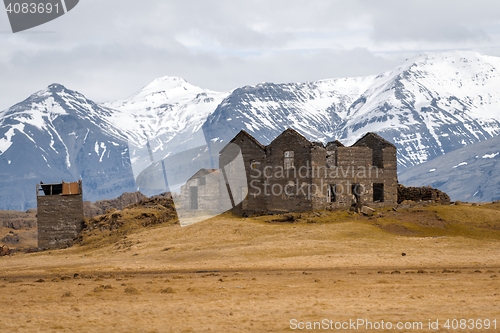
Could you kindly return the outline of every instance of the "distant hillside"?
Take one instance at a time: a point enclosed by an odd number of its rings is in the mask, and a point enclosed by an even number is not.
[[[457,200],[473,202],[487,202],[500,200],[500,136],[481,142],[469,145],[463,148],[450,152],[431,161],[405,170],[399,176],[399,181],[406,186],[418,186],[427,185],[438,188],[450,195],[452,200]]]
[[[105,200],[100,200],[93,203],[88,201],[84,202],[84,216],[91,217],[103,214],[110,210],[116,209],[117,210],[121,210],[130,205],[135,204],[148,199],[148,197],[139,192],[132,193],[125,193],[115,199]]]

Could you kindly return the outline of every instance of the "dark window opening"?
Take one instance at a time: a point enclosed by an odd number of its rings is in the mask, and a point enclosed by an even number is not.
[[[373,150],[372,157],[372,165],[378,168],[382,168],[384,167],[383,162],[383,151],[381,150]]]
[[[326,155],[327,163],[327,167],[329,167],[329,168],[338,166],[338,151],[336,150],[332,151],[327,151],[327,157]]]
[[[41,187],[44,193],[44,195],[48,196],[51,195],[57,195],[62,194],[62,189],[63,185],[61,184],[42,184]]]
[[[190,209],[193,210],[198,210],[198,187],[194,186],[191,186],[190,189]]]
[[[333,203],[337,201],[337,189],[336,185],[329,185],[328,187],[327,200],[329,203]]]
[[[353,196],[353,204],[356,204],[361,203],[361,196],[363,192],[363,186],[362,188],[361,184],[352,184],[351,188],[351,192]]]
[[[373,186],[373,201],[376,202],[384,202],[384,184],[382,183],[374,183]]]
[[[204,176],[202,177],[200,177],[199,180],[199,185],[206,185],[206,177]]]

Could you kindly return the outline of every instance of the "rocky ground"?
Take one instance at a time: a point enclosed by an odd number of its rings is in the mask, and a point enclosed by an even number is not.
[[[7,211],[0,211],[0,246],[4,245],[12,249],[27,249],[37,247],[37,239],[36,241],[37,233],[36,228],[37,224],[36,219],[36,210],[28,210],[27,212]]]
[[[104,214],[108,211],[116,209],[117,210],[121,210],[130,205],[135,204],[143,200],[147,200],[148,198],[140,192],[135,192],[131,193],[124,193],[119,197],[114,199],[108,200],[102,200],[95,202],[84,201],[84,216],[91,217],[99,215]]]

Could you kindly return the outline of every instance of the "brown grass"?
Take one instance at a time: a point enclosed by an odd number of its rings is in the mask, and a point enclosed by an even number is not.
[[[372,217],[335,212],[293,214],[293,223],[274,222],[279,216],[240,218],[227,214],[184,228],[175,223],[175,218],[159,224],[142,224],[138,210],[121,211],[121,225],[113,230],[95,228],[83,236],[81,244],[69,249],[0,258],[0,299],[6,310],[0,319],[0,332],[99,332],[108,331],[131,332],[267,332],[291,331],[290,320],[317,321],[327,318],[335,321],[362,318],[374,321],[423,321],[451,318],[496,318],[499,312],[497,303],[500,292],[500,248],[498,204],[471,206],[463,204],[458,206],[421,206],[399,211],[381,209]],[[438,332],[448,331],[441,326]]]

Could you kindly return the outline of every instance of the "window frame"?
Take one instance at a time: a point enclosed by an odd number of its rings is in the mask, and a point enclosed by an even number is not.
[[[284,170],[289,170],[294,168],[295,167],[294,155],[294,151],[288,150],[289,151],[284,151],[283,156],[284,161],[283,164]]]

